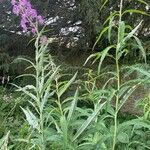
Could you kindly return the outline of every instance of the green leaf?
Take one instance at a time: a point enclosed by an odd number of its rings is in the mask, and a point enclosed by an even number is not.
[[[37,97],[33,94],[31,92],[27,91],[25,87],[23,87],[23,88],[11,83],[11,84],[17,88],[18,88],[17,91],[22,91],[23,92],[31,98],[37,102]]]
[[[116,46],[112,45],[111,45],[106,48],[101,52],[101,56],[98,68],[98,75],[100,72],[102,63],[105,58],[108,54],[108,51]]]
[[[134,36],[134,35],[141,25],[142,24],[142,20],[133,30],[129,33],[128,34],[123,40],[123,42],[125,42],[129,39]]]
[[[103,25],[105,25],[111,18],[116,16],[119,15],[118,12],[114,12],[110,14],[110,15],[106,20]]]
[[[141,51],[143,57],[146,63],[146,53],[139,38],[135,36],[133,36],[135,39],[138,45],[137,44],[138,47]]]
[[[67,141],[68,133],[68,123],[65,116],[61,116],[60,118],[60,122],[61,130],[63,134],[64,139]]]
[[[50,91],[45,91],[45,92],[40,105],[40,109],[43,110],[48,100],[51,96],[54,96],[52,95],[56,92],[55,91],[49,92]]]
[[[31,64],[31,66],[35,68],[36,70],[36,67],[34,63],[28,59],[24,58],[18,58],[15,60],[22,60],[27,62]]]
[[[70,81],[65,84],[66,85],[61,86],[58,93],[57,92],[59,99],[62,95],[69,87],[74,81],[77,75],[77,71],[74,76],[70,79]]]
[[[130,126],[140,126],[142,128],[148,128],[150,131],[150,125],[142,120],[138,119],[131,119],[133,120],[126,121],[118,125],[118,133],[121,132],[125,130]]]
[[[41,94],[44,94],[42,93],[46,92],[44,93],[49,92],[51,85],[51,84],[54,79],[54,78],[57,74],[60,67],[59,65],[51,75],[49,73],[49,77],[44,84],[43,89],[42,87]]]
[[[10,132],[10,131],[1,139],[0,140],[0,150],[8,150],[7,144],[8,146],[8,140]]]
[[[110,19],[109,24],[108,35],[108,39],[111,44],[111,33],[113,25],[114,16]]]
[[[108,51],[113,48],[115,48],[115,46],[113,45],[111,45],[109,46],[102,51],[103,52],[98,52],[89,56],[85,62],[84,65],[90,60],[88,59],[94,58],[92,57],[96,57],[92,63],[95,63],[99,58],[100,60],[98,68],[98,75],[100,72],[101,66],[103,61],[108,54]]]
[[[125,49],[123,49],[119,51],[118,54],[117,59],[119,60],[124,53],[125,57],[128,52],[127,51],[129,50]]]
[[[123,98],[120,100],[117,111],[119,111],[125,103],[129,98],[131,95],[134,92],[138,85],[142,83],[140,82],[129,89],[123,97]],[[128,87],[125,87],[123,88],[123,92],[124,92],[124,90],[126,90],[126,88],[128,89]],[[125,89],[124,89],[125,88]],[[122,93],[123,94],[123,93]],[[121,96],[121,95],[120,96]]]
[[[93,51],[95,47],[100,40],[103,35],[109,28],[110,27],[105,27],[100,33],[95,43],[94,44],[93,48],[92,49]]]
[[[100,9],[100,11],[103,9],[106,4],[107,4],[108,0],[105,0]]]
[[[76,140],[87,128],[92,122],[96,116],[97,116],[99,112],[105,104],[106,102],[103,103],[91,114],[92,115],[87,118],[87,119],[81,126],[77,131],[73,138],[72,142]]]
[[[70,107],[68,115],[67,120],[70,121],[75,110],[77,104],[78,94],[78,88],[75,93],[74,99],[73,100],[71,104],[71,107]]]
[[[40,113],[37,106],[36,107],[36,103],[29,101],[28,101],[33,107],[39,115]]]
[[[130,9],[129,10],[125,10],[122,14],[123,15],[127,13],[136,13],[144,15],[150,16],[150,15],[145,12],[140,10]]]
[[[122,143],[129,143],[129,137],[126,133],[122,132],[118,134],[120,135],[117,136],[118,141]]]
[[[150,147],[148,146],[144,143],[137,141],[132,141],[134,142],[130,142],[128,146],[128,147],[132,145],[132,144],[136,145],[135,144],[140,146],[136,147],[138,148],[138,150],[142,150],[140,149],[143,148],[143,150],[145,150],[146,147],[146,150],[150,150]],[[141,148],[139,148],[139,147],[140,147]]]
[[[33,74],[22,74],[24,75],[20,75],[15,78],[16,79],[20,78],[21,77],[34,77],[32,78],[36,79],[36,76]]]
[[[118,33],[119,42],[121,43],[124,37],[125,33],[125,25],[124,21],[120,21],[122,22],[119,22],[119,26]]]
[[[97,57],[99,58],[99,55],[101,55],[100,52],[96,52],[98,53],[92,54],[86,59],[86,60],[84,64],[84,67],[86,65],[88,61],[92,58]]]
[[[36,37],[33,38],[26,44],[29,45],[34,41],[36,40]]]
[[[143,0],[137,0],[137,1],[142,3],[148,6],[149,6],[149,4]]]
[[[32,127],[40,131],[39,126],[38,119],[27,107],[27,110],[25,110],[25,109],[21,107],[21,108],[23,111],[26,117],[26,119],[31,127]]]

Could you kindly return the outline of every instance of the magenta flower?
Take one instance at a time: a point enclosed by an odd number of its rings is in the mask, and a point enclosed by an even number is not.
[[[35,24],[38,23],[39,25],[43,25],[44,24],[44,20],[42,16],[37,14],[37,12],[34,8],[33,10],[31,3],[27,0],[11,0],[11,3],[13,6],[12,12],[18,16],[22,17],[21,18],[21,22],[20,24],[24,31],[28,31],[29,29],[34,35],[36,32],[36,28]]]

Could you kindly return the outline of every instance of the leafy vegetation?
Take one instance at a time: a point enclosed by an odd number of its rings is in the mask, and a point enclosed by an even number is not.
[[[93,51],[97,45],[103,41],[103,36],[108,39],[108,44],[100,51],[91,54],[86,60],[84,65],[90,64],[95,64],[96,69],[85,69],[82,78],[79,75],[78,66],[75,72],[71,74],[64,70],[64,65],[57,65],[53,56],[49,52],[48,46],[51,42],[51,38],[48,38],[44,35],[46,31],[44,26],[40,31],[37,24],[30,16],[29,20],[33,28],[35,26],[35,58],[33,61],[26,58],[18,58],[17,60],[30,65],[26,68],[32,70],[25,74],[18,76],[30,79],[29,81],[22,84],[17,82],[11,83],[11,87],[1,87],[0,92],[0,150],[51,150],[125,150],[145,150],[150,149],[150,100],[149,93],[139,101],[138,109],[143,109],[143,113],[141,113],[137,116],[131,113],[127,114],[123,112],[123,108],[127,109],[126,104],[137,89],[142,87],[149,89],[150,73],[146,57],[147,55],[140,39],[136,34],[141,26],[143,21],[139,21],[137,25],[132,27],[124,19],[124,15],[131,13],[136,13],[148,16],[150,15],[140,10],[128,9],[124,10],[123,0],[120,0],[120,9],[111,14],[105,21],[93,46]],[[139,57],[143,64],[129,65],[123,64],[122,58],[126,58],[128,53],[132,53],[132,48],[139,51]],[[112,60],[111,66],[104,66],[106,60]],[[109,2],[105,0],[100,10]],[[147,5],[146,2],[139,0],[139,2]]]

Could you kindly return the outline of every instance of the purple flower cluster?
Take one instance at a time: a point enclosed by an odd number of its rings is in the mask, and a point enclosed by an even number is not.
[[[36,27],[35,24],[37,23],[41,25],[45,24],[44,23],[44,20],[42,16],[37,14],[37,12],[34,8],[33,10],[31,3],[27,0],[11,0],[11,4],[13,5],[13,10],[12,10],[14,14],[18,15],[16,16],[21,16],[21,24],[20,24],[24,31],[31,30],[33,34],[34,33],[35,35],[36,31]]]

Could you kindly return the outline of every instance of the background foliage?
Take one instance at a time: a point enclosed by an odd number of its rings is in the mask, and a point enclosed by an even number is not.
[[[21,69],[27,66],[26,73],[18,77],[27,78],[27,81],[21,79],[21,82],[13,81],[14,83],[10,85],[4,82],[0,90],[0,123],[0,150],[12,149],[17,150],[23,149],[44,150],[52,149],[57,150],[111,150],[135,150],[145,150],[150,149],[149,132],[150,134],[150,118],[149,91],[142,98],[139,102],[140,108],[135,109],[135,102],[138,98],[137,96],[130,99],[133,93],[139,88],[139,92],[144,88],[149,89],[149,65],[145,64],[146,60],[148,43],[149,29],[147,25],[149,22],[149,6],[148,2],[142,0],[121,2],[112,0],[108,1],[93,0],[69,1],[37,0],[39,1],[32,1],[33,5],[38,8],[38,12],[45,16],[47,27],[44,29],[49,32],[39,31],[33,40],[28,43],[27,42],[31,37],[30,32],[23,34],[22,30],[19,25],[19,18],[12,15],[11,11],[11,5],[6,1],[0,5],[2,14],[1,16],[1,60],[0,65],[2,80],[3,81],[5,75],[16,68],[19,70],[19,66],[14,63],[21,62]],[[79,56],[81,52],[89,55],[84,64],[87,65],[95,64],[91,68],[77,67],[71,67],[62,63],[62,58]],[[135,114],[133,111],[129,112],[127,102],[133,102],[133,109],[140,111]],[[40,42],[41,38],[44,33],[51,38],[46,42]],[[133,62],[142,61],[143,64],[129,65],[132,61],[133,56],[137,58]],[[19,55],[27,55],[35,58],[13,58]],[[51,54],[57,54],[60,60],[55,59]],[[34,44],[35,55],[30,50]],[[49,40],[54,42],[49,47]],[[128,61],[127,64],[123,61],[126,57]],[[75,62],[76,57],[72,58]],[[110,62],[106,64],[105,60]],[[128,114],[124,113],[125,109]],[[15,92],[14,87],[17,89]]]

